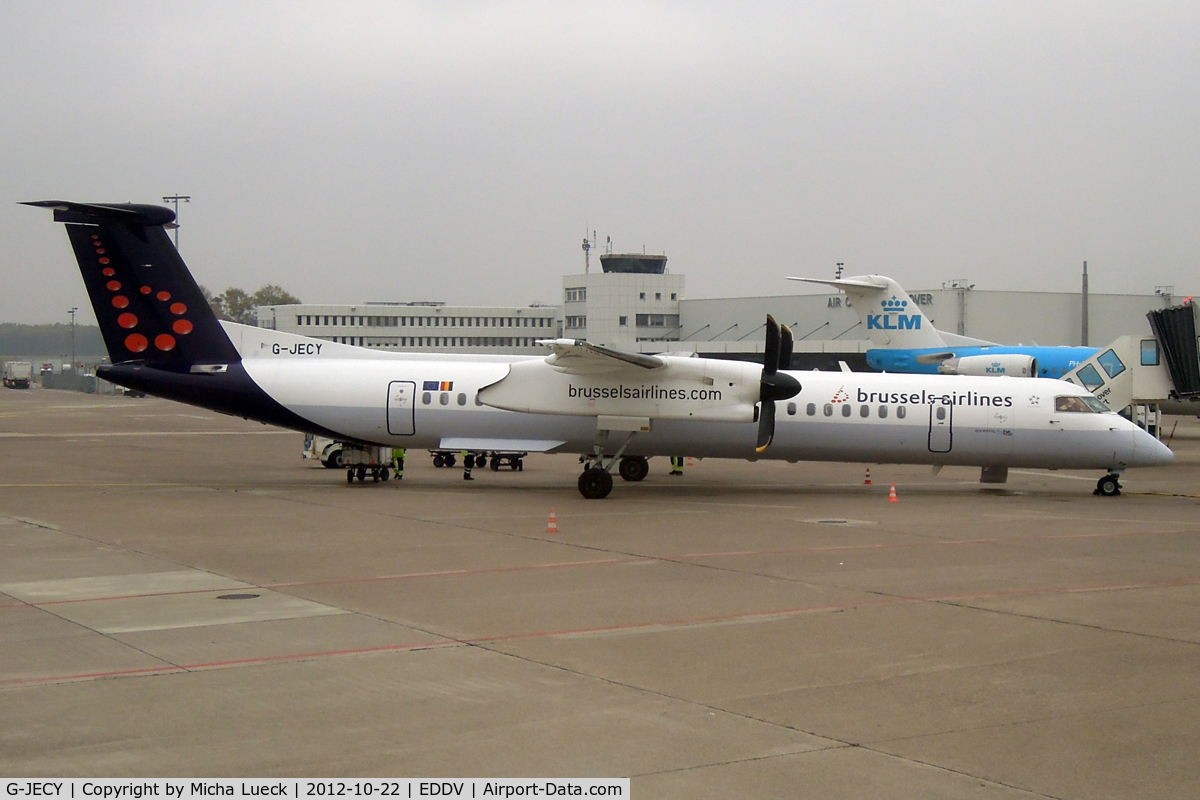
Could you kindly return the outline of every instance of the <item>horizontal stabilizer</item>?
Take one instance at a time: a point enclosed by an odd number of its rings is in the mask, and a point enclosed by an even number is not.
[[[806,282],[831,286],[844,291],[849,290],[870,290],[885,291],[889,288],[887,282],[877,281],[868,276],[858,278],[842,279],[813,279],[798,277],[788,277],[787,280]]]
[[[137,225],[166,225],[174,222],[176,215],[172,210],[161,206],[141,204],[93,204],[54,200],[46,201],[28,201],[20,204],[51,209],[55,211],[54,220],[58,222],[84,223],[95,222],[97,218]]]

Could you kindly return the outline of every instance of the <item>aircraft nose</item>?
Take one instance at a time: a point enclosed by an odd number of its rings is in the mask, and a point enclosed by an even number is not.
[[[1174,459],[1174,453],[1164,444],[1140,428],[1136,428],[1134,432],[1134,453],[1133,466],[1156,466],[1170,464]]]

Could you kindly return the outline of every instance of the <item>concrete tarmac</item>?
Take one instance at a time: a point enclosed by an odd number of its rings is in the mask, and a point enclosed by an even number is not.
[[[584,501],[574,488],[580,466],[572,456],[530,456],[522,473],[434,469],[425,453],[411,452],[404,481],[347,485],[344,474],[300,459],[300,435],[159,400],[100,397],[37,389],[0,391],[0,773],[6,776],[629,777],[638,798],[1200,798],[1200,424],[1181,418],[1173,439],[1175,466],[1130,472],[1121,498],[1092,496],[1097,473],[1014,471],[1005,487],[981,487],[977,470],[871,465],[874,486],[863,486],[864,465],[700,461],[676,479],[658,458],[644,483],[618,483],[605,501]],[[560,532],[546,532],[552,507]]]

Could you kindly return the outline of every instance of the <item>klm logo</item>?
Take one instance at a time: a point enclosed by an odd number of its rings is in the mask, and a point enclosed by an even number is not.
[[[1006,374],[1006,370],[1000,362],[994,362],[984,371],[988,374],[992,374],[1001,375]]]
[[[895,296],[882,302],[883,314],[867,314],[867,329],[894,330],[902,330],[921,329],[921,313],[908,314],[904,312],[909,302],[899,300]]]

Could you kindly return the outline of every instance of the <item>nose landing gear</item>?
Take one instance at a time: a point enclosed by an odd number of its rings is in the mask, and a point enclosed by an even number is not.
[[[1121,495],[1121,486],[1119,480],[1119,475],[1115,473],[1111,473],[1098,480],[1094,493],[1095,495],[1108,497]]]

